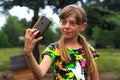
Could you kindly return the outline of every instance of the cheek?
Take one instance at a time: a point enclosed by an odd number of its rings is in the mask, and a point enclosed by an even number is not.
[[[80,28],[78,27],[74,27],[71,29],[77,32],[80,32]]]
[[[81,32],[79,28],[74,28],[76,29],[72,29],[73,31],[76,35],[80,33]]]
[[[81,27],[79,26],[76,31],[79,32],[81,32]]]
[[[80,33],[77,29],[74,33],[76,34],[74,35],[78,35]]]

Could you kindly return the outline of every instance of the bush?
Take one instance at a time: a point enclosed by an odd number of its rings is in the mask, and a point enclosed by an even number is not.
[[[0,47],[4,47],[4,48],[9,46],[8,38],[1,29],[0,31]]]

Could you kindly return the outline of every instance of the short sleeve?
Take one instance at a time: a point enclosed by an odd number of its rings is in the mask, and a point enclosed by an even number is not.
[[[49,44],[45,50],[44,50],[42,54],[42,59],[44,55],[49,55],[51,57],[52,61],[53,64],[55,62],[55,58],[58,54],[58,53],[56,49],[57,48],[55,48],[53,43],[52,43],[50,44]]]
[[[99,56],[99,54],[91,44],[88,44],[88,46],[91,51],[93,55],[94,60],[97,60]]]

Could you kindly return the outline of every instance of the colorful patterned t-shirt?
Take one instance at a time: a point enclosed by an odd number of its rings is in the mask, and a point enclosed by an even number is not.
[[[44,50],[44,54],[43,52],[42,56],[46,54],[50,56],[52,60],[52,64],[54,68],[54,80],[87,80],[87,76],[85,72],[86,60],[84,56],[85,54],[83,49],[82,51],[82,46],[80,49],[74,50],[69,48],[67,49],[69,54],[70,54],[71,58],[70,62],[69,64],[65,64],[63,61],[62,63],[59,52],[58,45],[57,43],[52,43]],[[96,60],[99,55],[95,50],[89,43],[88,46],[90,49],[92,51],[94,60]]]

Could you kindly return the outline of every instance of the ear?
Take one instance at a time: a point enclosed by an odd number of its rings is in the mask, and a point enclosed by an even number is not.
[[[84,31],[87,25],[87,22],[84,22],[84,23],[80,25],[80,32]]]

